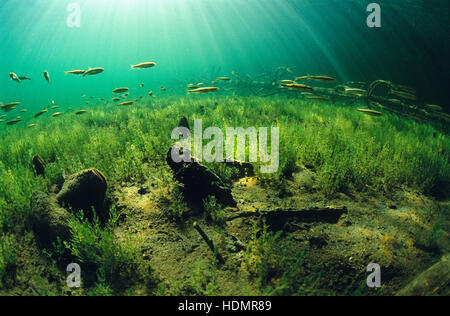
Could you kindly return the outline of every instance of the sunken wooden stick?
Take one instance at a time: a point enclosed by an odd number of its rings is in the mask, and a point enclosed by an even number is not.
[[[199,223],[195,222],[193,224],[194,227],[202,237],[204,240],[206,242],[213,253],[216,253],[214,244],[212,241],[206,234],[203,230],[198,224]],[[217,252],[217,259],[218,259],[220,263],[224,263],[224,260],[220,254],[220,253]]]

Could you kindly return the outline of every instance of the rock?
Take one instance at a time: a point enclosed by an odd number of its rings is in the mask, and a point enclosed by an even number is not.
[[[39,191],[35,191],[32,195],[31,200],[31,205],[33,220],[33,228],[42,241],[49,243],[56,240],[58,236],[63,240],[69,240],[71,236],[70,229],[68,225],[68,221],[71,217],[71,214],[66,210],[58,205],[57,200],[53,197]]]
[[[86,217],[88,218],[92,218],[92,208],[94,208],[96,213],[101,220],[106,219],[107,214],[105,214],[106,210],[104,206],[104,200],[107,188],[107,178],[98,170],[94,168],[85,170],[67,177],[60,192],[56,196],[57,201],[64,207],[69,207],[74,211],[83,210]]]
[[[450,254],[446,254],[448,255],[443,256],[439,262],[435,264],[425,271],[418,276],[404,288],[397,293],[397,296],[423,296],[434,295],[438,294],[442,291],[444,291],[443,295],[449,295],[448,291],[448,287],[450,284]]]
[[[45,172],[46,164],[44,160],[38,155],[35,155],[32,159],[32,161],[36,174],[45,177]]]
[[[172,150],[176,147],[171,147],[168,152],[166,159],[169,166],[170,166],[177,181],[184,184],[184,195],[186,199],[197,202],[201,202],[205,198],[209,196],[214,196],[219,204],[226,206],[236,206],[237,204],[233,198],[231,192],[231,188],[227,187],[220,178],[212,171],[210,169],[191,158],[190,152],[186,152],[191,161],[187,162],[182,161],[178,163],[174,162],[172,158]]]

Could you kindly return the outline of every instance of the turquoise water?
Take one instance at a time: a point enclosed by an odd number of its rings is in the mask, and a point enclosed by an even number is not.
[[[81,95],[110,98],[112,89],[127,85],[133,92],[140,93],[139,84],[145,82],[145,89],[157,90],[162,85],[184,96],[186,84],[210,80],[218,76],[231,76],[231,72],[255,75],[283,66],[293,68],[293,75],[324,74],[335,77],[341,82],[352,80],[369,82],[376,79],[386,79],[414,87],[427,102],[448,106],[447,79],[449,70],[448,53],[448,1],[380,1],[382,24],[381,28],[369,28],[366,23],[368,1],[356,0],[89,0],[1,0],[0,5],[0,59],[0,102],[20,101],[28,109],[39,109],[55,100],[59,103],[81,102]],[[70,14],[66,7],[71,3],[78,3],[81,9],[80,27],[68,27],[67,19]],[[96,76],[86,77],[66,75],[63,71],[103,66],[105,72]],[[157,66],[151,69],[130,71],[130,65],[146,61],[156,62]],[[33,81],[25,81],[19,84],[9,79],[8,72],[31,77]],[[42,74],[45,69],[50,72],[51,84],[45,81]]]

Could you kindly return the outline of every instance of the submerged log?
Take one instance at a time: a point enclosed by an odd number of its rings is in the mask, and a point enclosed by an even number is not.
[[[203,230],[198,224],[199,223],[195,222],[194,221],[193,226],[201,236],[203,239],[207,244],[211,250],[212,252],[216,254],[217,258],[220,263],[224,263],[224,260],[222,256],[216,250],[215,246],[213,242],[206,234]]]
[[[189,124],[187,119],[186,116],[182,116],[178,124],[178,127],[184,127],[188,129],[189,131],[190,129]]]
[[[295,210],[284,210],[280,209],[270,210],[265,210],[254,212],[242,212],[232,215],[227,218],[227,221],[231,221],[238,218],[253,217],[257,217],[265,219],[267,224],[271,226],[274,229],[282,228],[287,221],[298,221],[307,223],[316,222],[325,222],[334,224],[338,222],[342,215],[348,212],[346,206],[340,207],[312,208],[309,209]]]
[[[425,271],[418,276],[404,288],[397,293],[397,296],[418,296],[435,295],[439,293],[445,295],[449,295],[448,288],[450,284],[450,254],[446,254],[448,255],[443,256],[439,262],[435,264]],[[446,293],[440,293],[442,290],[447,291]]]
[[[231,193],[231,188],[227,187],[220,178],[214,172],[191,157],[189,152],[184,153],[189,157],[189,162],[182,161],[180,162],[175,162],[172,158],[172,150],[180,150],[176,146],[172,146],[167,153],[166,161],[172,170],[176,180],[184,185],[184,195],[186,199],[196,202],[200,202],[209,196],[213,196],[216,198],[217,202],[225,206],[236,206],[237,204]]]

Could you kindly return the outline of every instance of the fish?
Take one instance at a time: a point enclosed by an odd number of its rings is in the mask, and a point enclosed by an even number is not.
[[[5,114],[6,115],[1,115],[0,118],[1,119],[5,118],[7,115]]]
[[[9,112],[15,109],[16,107],[16,106],[20,105],[20,102],[13,102],[3,105],[1,105],[1,109],[6,112]]]
[[[416,90],[407,86],[401,85],[396,85],[394,90],[398,90],[406,92],[414,95],[417,94]]]
[[[30,124],[26,127],[31,128],[32,128],[37,126],[38,125],[33,123],[31,124]]]
[[[307,99],[312,100],[324,102],[329,102],[330,100],[330,99],[326,97],[316,96],[312,95],[314,96],[306,96]]]
[[[42,115],[43,114],[49,112],[47,111],[49,110],[45,109],[39,112],[34,115],[34,118],[36,118]]]
[[[70,71],[65,71],[65,74],[80,75],[82,75],[87,71],[83,70],[72,70]]]
[[[284,87],[288,88],[292,90],[304,91],[313,91],[314,89],[310,86],[303,84],[293,83],[295,84],[281,84],[282,87]]]
[[[402,91],[396,90],[391,90],[391,94],[393,94],[402,98],[405,99],[413,101],[417,100],[417,97],[414,95],[410,93]]]
[[[129,91],[129,88],[123,87],[121,88],[117,88],[113,90],[113,93],[121,93]]]
[[[346,88],[345,91],[346,94],[350,95],[359,96],[363,96],[367,94],[367,91],[362,89],[354,88]]]
[[[87,96],[84,94],[80,97],[85,98]]]
[[[17,75],[18,74],[16,74],[12,72],[10,72],[9,75],[11,79],[12,80],[20,83],[21,81]]]
[[[25,76],[19,76],[19,79],[22,80],[33,80],[29,77]]]
[[[202,82],[196,84],[198,85],[196,86],[200,87],[204,86],[204,83]]]
[[[125,106],[132,105],[136,102],[132,101],[127,101],[117,104],[117,106]]]
[[[131,65],[131,69],[140,69],[151,68],[156,66],[156,63],[152,62],[142,62],[144,63],[140,63],[136,65]]]
[[[56,117],[64,114],[61,112],[57,112],[53,114],[52,117]]]
[[[149,96],[153,96],[153,91],[150,90],[148,93]]]
[[[198,89],[190,90],[189,89],[188,94],[199,94],[215,92],[219,90],[221,90],[217,87],[203,87]]]
[[[27,112],[27,109],[21,109],[20,112],[25,113],[23,112]]]
[[[357,111],[373,116],[382,116],[383,114],[381,112],[369,109],[363,109],[359,108],[358,110],[357,108]]]
[[[167,89],[165,87],[161,86],[160,88],[162,91],[166,91]]]
[[[3,107],[14,106],[20,105],[20,102],[12,102],[8,103],[4,105],[3,106]]]
[[[122,100],[120,98],[116,97],[112,99],[112,100],[116,102]]]
[[[22,121],[22,120],[21,118],[17,118],[17,119],[12,120],[6,123],[6,125],[14,125]]]
[[[280,83],[283,84],[294,84],[297,83],[293,80],[280,80]]]
[[[217,77],[216,80],[223,81],[231,81],[231,78],[227,77]]]
[[[43,74],[45,79],[49,84],[50,82],[50,76],[48,71],[46,69]]]
[[[87,112],[86,110],[80,110],[74,113],[77,115],[81,115]]]
[[[55,106],[57,105],[51,107],[52,110],[59,108],[59,106]]]
[[[395,104],[401,105],[404,103],[400,100],[396,99],[389,99],[387,100]]]
[[[197,85],[193,84],[189,84],[187,85],[188,89],[197,89],[200,87]]]
[[[212,83],[211,84],[215,85],[218,83],[216,82],[218,81],[214,80],[210,82]]]
[[[431,110],[436,111],[441,111],[444,109],[441,106],[432,104],[426,104],[425,106]]]
[[[83,73],[83,77],[93,75],[99,74],[103,72],[104,72],[104,68],[98,67],[96,68],[91,68],[86,71]]]
[[[309,92],[302,92],[301,94],[304,96],[314,96],[314,94]]]
[[[140,86],[142,88],[144,88],[144,83],[141,83]]]
[[[328,76],[304,76],[302,77],[296,77],[295,80],[314,80],[324,82],[335,82],[336,80],[335,78]]]

